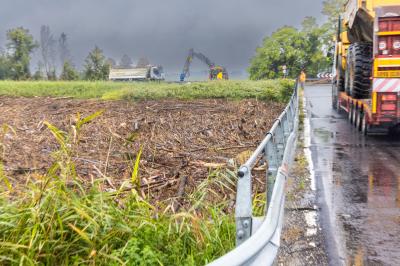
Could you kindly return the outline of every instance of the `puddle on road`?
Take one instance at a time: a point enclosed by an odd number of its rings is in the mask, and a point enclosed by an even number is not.
[[[333,192],[338,200],[335,204],[335,208],[337,220],[344,233],[345,245],[348,265],[400,265],[400,217],[400,150],[393,145],[380,146],[378,142],[371,145],[335,149],[333,172],[335,188]]]
[[[326,129],[324,128],[317,128],[313,130],[314,135],[321,141],[326,144],[331,143],[332,135],[332,133]]]
[[[307,108],[307,101],[303,96],[303,111],[305,115],[304,122],[304,151],[308,164],[308,168],[310,175],[309,180],[310,178],[310,188],[312,191],[316,191],[315,172],[311,149],[311,122],[309,116],[309,114]]]
[[[349,125],[346,118],[338,116],[330,107],[330,87],[306,88],[306,94],[308,103],[305,130],[309,130],[309,136],[305,134],[307,157],[311,158],[311,165],[318,189],[319,196],[323,197],[320,220],[329,226],[327,240],[328,250],[334,257],[338,252],[339,259],[335,262],[351,265],[400,265],[400,137],[381,137],[364,137],[353,127]],[[310,213],[308,220],[313,221]]]

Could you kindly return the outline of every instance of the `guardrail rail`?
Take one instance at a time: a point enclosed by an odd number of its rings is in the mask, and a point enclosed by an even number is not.
[[[289,167],[293,160],[296,147],[298,127],[298,113],[299,107],[298,82],[296,82],[293,94],[288,105],[273,125],[271,129],[258,147],[245,164],[240,167],[238,175],[235,216],[236,220],[236,248],[208,265],[212,266],[245,265],[272,265],[276,258],[280,244],[280,237],[282,229],[285,201],[285,186],[288,175]],[[260,157],[267,162],[268,167],[266,173],[267,187],[265,193],[266,193],[267,203],[265,216],[259,217],[254,217],[252,211],[252,170]]]

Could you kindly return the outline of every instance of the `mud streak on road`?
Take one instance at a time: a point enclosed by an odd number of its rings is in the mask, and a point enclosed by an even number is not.
[[[311,129],[311,149],[317,188],[318,201],[321,212],[321,223],[326,233],[325,237],[331,265],[400,265],[400,139],[385,137],[364,137],[352,126],[347,122],[347,118],[332,110],[331,105],[330,86],[308,86],[305,91],[306,102]]]

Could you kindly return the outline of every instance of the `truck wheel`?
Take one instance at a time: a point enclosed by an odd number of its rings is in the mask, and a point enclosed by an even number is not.
[[[361,119],[361,131],[363,135],[368,135],[369,125],[368,127],[366,116],[365,114],[362,114]]]
[[[347,65],[348,83],[348,90],[351,96],[357,99],[362,99],[369,98],[371,93],[371,79],[370,79],[372,72],[372,44],[368,43],[356,43],[351,45],[349,49]]]
[[[363,114],[360,109],[357,114],[356,127],[358,131],[361,131],[362,124]]]
[[[357,107],[353,106],[352,113],[352,120],[351,122],[353,126],[356,126],[358,117],[358,113],[356,108]]]
[[[341,107],[340,99],[338,98],[337,102],[336,103],[337,107],[335,108],[337,108],[337,112],[340,114],[343,114],[344,112],[342,108]]]
[[[350,63],[352,56],[353,47],[354,46],[350,45],[347,51],[346,64],[346,70],[344,74],[344,91],[345,91],[347,95],[351,95],[350,90]]]
[[[352,124],[353,108],[352,104],[351,103],[348,111],[348,119],[350,123],[351,124]]]

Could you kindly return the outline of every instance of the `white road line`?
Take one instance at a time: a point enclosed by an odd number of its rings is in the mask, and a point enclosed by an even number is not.
[[[314,166],[312,158],[312,153],[310,148],[311,146],[311,124],[309,115],[307,109],[306,99],[303,95],[303,111],[305,115],[304,118],[304,151],[308,164],[308,169],[310,173],[310,187],[312,191],[316,191],[315,174]]]

